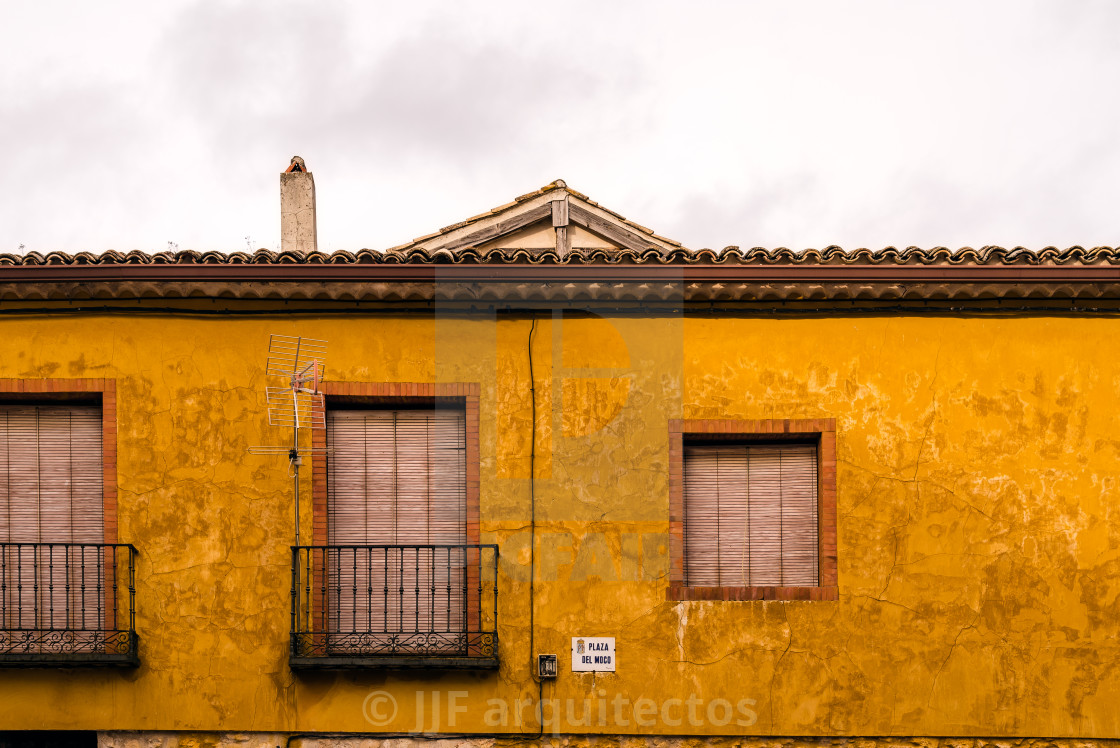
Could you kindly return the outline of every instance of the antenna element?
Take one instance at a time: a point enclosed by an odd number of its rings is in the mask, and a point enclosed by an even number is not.
[[[292,439],[290,445],[265,445],[249,447],[248,451],[253,454],[284,454],[288,456],[294,484],[295,543],[300,545],[299,500],[299,468],[302,463],[302,455],[325,451],[311,446],[300,446],[300,429],[325,429],[325,401],[319,388],[323,375],[327,341],[298,337],[272,334],[270,339],[265,371],[267,377],[281,380],[272,385],[265,385],[269,425],[290,428]]]

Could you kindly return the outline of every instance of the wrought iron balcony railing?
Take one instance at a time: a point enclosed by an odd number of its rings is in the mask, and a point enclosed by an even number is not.
[[[290,663],[293,668],[498,668],[497,605],[497,575],[498,547],[494,545],[336,545],[292,547],[292,627]]]
[[[97,665],[138,666],[138,639],[135,629],[135,549],[131,544],[71,543],[30,543],[0,542],[0,667],[23,666],[31,667]]]

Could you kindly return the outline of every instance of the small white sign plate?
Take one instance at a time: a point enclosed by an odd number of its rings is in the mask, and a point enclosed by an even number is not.
[[[572,672],[604,671],[615,672],[616,666],[615,637],[572,637]]]

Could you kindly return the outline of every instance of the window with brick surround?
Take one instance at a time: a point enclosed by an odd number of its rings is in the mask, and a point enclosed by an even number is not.
[[[326,429],[313,431],[313,545],[298,547],[293,563],[293,633],[290,665],[295,668],[368,667],[497,668],[497,545],[479,543],[479,385],[475,383],[349,383],[324,381]]]
[[[135,630],[134,546],[117,542],[116,413],[116,381],[104,378],[0,379],[0,667],[107,665],[129,667],[138,665],[138,639]]]
[[[713,420],[675,421],[670,424],[671,566],[669,598],[679,600],[836,599],[835,426],[831,419],[799,420],[729,421]]]

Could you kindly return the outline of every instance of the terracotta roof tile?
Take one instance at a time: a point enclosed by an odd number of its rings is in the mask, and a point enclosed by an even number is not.
[[[432,252],[419,248],[381,251],[368,249],[327,253],[277,252],[263,248],[250,253],[239,251],[228,253],[185,250],[152,253],[110,250],[97,254],[86,252],[71,254],[61,252],[14,254],[0,254],[0,266],[206,264],[210,265],[329,264],[544,264],[767,265],[810,266],[831,265],[953,265],[1120,265],[1120,248],[1104,246],[1089,248],[1078,246],[1061,249],[1051,246],[1037,251],[1021,247],[1007,249],[996,246],[953,250],[943,247],[924,249],[918,247],[845,250],[837,246],[796,251],[787,248],[767,249],[757,247],[745,250],[732,246],[720,250],[678,248],[666,253],[653,248],[641,252],[632,250],[574,249],[562,259],[554,250],[496,249],[483,250],[468,248],[453,253],[443,250]]]

